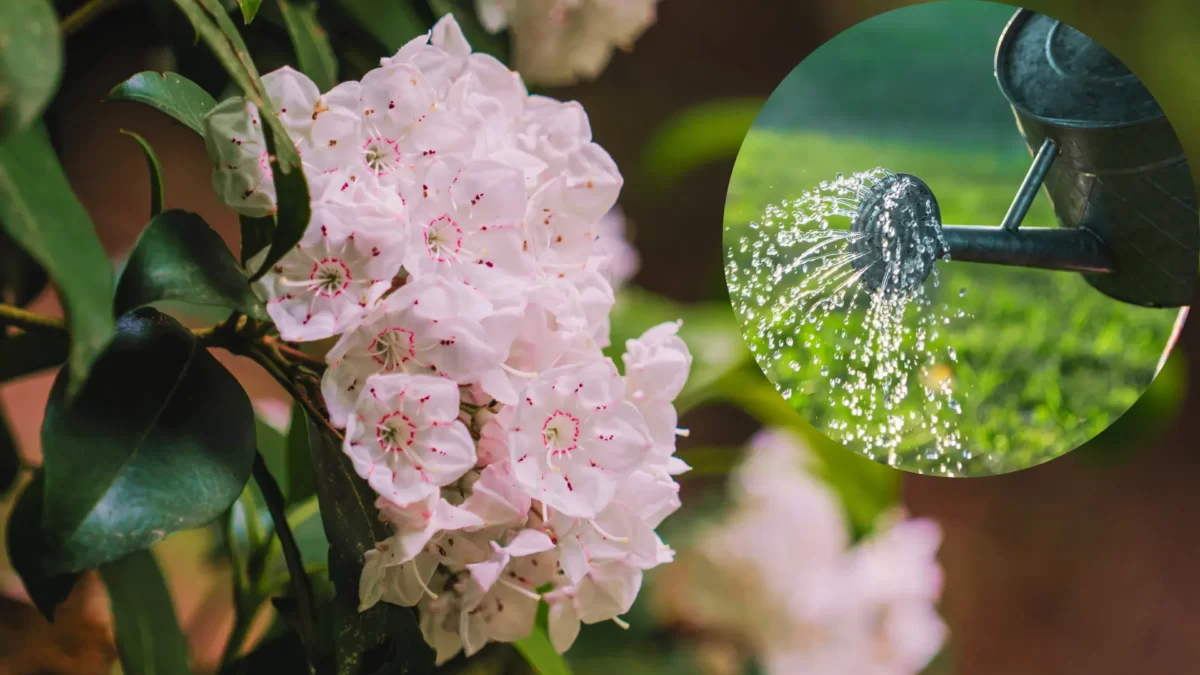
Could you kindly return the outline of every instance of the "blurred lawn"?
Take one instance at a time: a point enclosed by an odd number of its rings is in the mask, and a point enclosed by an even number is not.
[[[1080,275],[978,264],[939,262],[937,287],[930,278],[925,289],[934,309],[952,317],[961,309],[968,316],[945,325],[930,350],[942,360],[933,368],[952,374],[955,396],[964,406],[958,425],[967,455],[949,460],[933,455],[929,433],[906,434],[899,463],[904,469],[972,475],[1003,473],[1038,464],[1073,449],[1100,433],[1125,412],[1149,385],[1178,311],[1140,308],[1112,300],[1090,287]],[[848,173],[879,167],[920,176],[935,190],[946,223],[994,226],[1001,220],[1029,164],[1028,153],[860,140],[815,133],[755,129],[746,137],[732,174],[725,213],[725,247],[750,234],[749,223],[758,220],[767,206],[791,199],[838,172]],[[843,339],[832,335],[844,322],[833,315],[819,331],[823,338],[809,350],[799,338],[791,348],[781,341],[796,330],[777,323],[774,344],[751,333],[746,336],[770,379],[782,390],[793,389],[791,405],[820,429],[829,430],[829,423],[853,420],[846,409],[830,405],[828,380],[818,372],[822,365],[831,366],[830,379],[844,374],[844,362],[834,360],[834,346],[863,335],[861,301],[849,323],[851,335]],[[1031,210],[1023,226],[1057,226],[1044,193]],[[919,391],[912,391],[899,412],[906,415],[923,407]],[[736,258],[742,270],[750,269],[748,254]],[[910,308],[905,325],[914,325],[918,314]],[[951,345],[958,353],[957,363],[945,356]],[[803,250],[781,251],[780,262]],[[882,411],[866,421],[883,421]],[[765,358],[777,349],[779,359]]]

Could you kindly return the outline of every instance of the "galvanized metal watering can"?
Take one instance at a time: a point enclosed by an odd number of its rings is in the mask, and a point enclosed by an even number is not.
[[[996,82],[1014,110],[1018,128],[1034,156],[1032,165],[1000,227],[943,225],[939,247],[917,246],[918,241],[928,241],[924,223],[942,222],[932,190],[915,176],[897,173],[862,196],[852,229],[867,234],[854,247],[887,246],[880,231],[880,216],[901,206],[917,216],[915,227],[890,246],[902,248],[918,268],[908,285],[920,284],[932,269],[934,256],[957,260],[1080,272],[1092,286],[1117,300],[1150,307],[1176,307],[1190,304],[1200,256],[1200,224],[1191,173],[1180,142],[1158,104],[1135,75],[1098,43],[1059,21],[1022,9],[1010,21],[1000,39],[995,59]],[[1042,186],[1046,189],[1061,227],[1020,229],[1021,222]],[[882,275],[869,270],[863,281],[872,287],[882,283]],[[904,181],[904,190],[882,197],[898,181]],[[869,265],[869,256],[856,264]]]

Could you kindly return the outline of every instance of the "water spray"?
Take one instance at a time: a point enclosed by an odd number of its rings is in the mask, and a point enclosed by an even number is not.
[[[929,276],[936,258],[1081,273],[1094,288],[1118,300],[1147,307],[1177,307],[1190,304],[1200,250],[1197,202],[1187,161],[1178,139],[1157,103],[1134,74],[1095,41],[1065,24],[1028,10],[1019,10],[1004,30],[995,56],[995,73],[1000,89],[1012,107],[1020,131],[1035,158],[1000,226],[943,225],[934,191],[917,177],[899,172],[862,189],[851,230],[859,235],[850,246],[858,255],[852,263],[870,290],[909,294]],[[1023,220],[1041,187],[1045,186],[1060,227],[1020,228]]]

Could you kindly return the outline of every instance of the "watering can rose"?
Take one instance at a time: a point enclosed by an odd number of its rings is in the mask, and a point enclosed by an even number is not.
[[[417,607],[423,632],[441,664],[463,650],[469,656],[491,641],[512,642],[531,634],[539,600],[550,603],[550,638],[561,653],[572,644],[581,624],[619,619],[639,593],[643,571],[671,560],[674,554],[653,531],[680,504],[674,475],[689,468],[675,457],[676,417],[673,402],[686,380],[692,359],[673,322],[656,327],[626,345],[625,377],[605,355],[614,284],[629,275],[631,262],[612,212],[623,181],[613,159],[591,139],[587,116],[579,105],[528,94],[520,77],[491,56],[474,53],[449,15],[357,82],[342,83],[324,94],[302,74],[286,68],[264,75],[263,83],[305,165],[313,214],[302,241],[269,269],[255,286],[285,341],[339,338],[328,354],[322,389],[332,423],[346,429],[343,451],[378,496],[377,507],[393,533],[365,555],[359,584],[362,610],[382,601]],[[205,119],[214,186],[227,205],[248,216],[267,216],[277,207],[259,112],[242,99],[229,99]]]

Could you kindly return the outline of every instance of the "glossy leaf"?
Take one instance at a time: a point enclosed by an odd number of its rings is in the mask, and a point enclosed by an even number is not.
[[[256,440],[259,453],[263,456],[269,470],[285,493],[289,482],[287,461],[287,441],[286,436],[273,426],[264,421],[261,417],[256,417]]]
[[[358,585],[365,552],[388,536],[387,528],[379,519],[373,490],[357,476],[348,458],[342,453],[340,441],[332,437],[328,431],[310,419],[308,423],[312,463],[315,476],[321,518],[329,543],[329,576],[335,590],[332,612],[336,639],[335,662],[337,675],[413,675],[432,672],[434,655],[423,639],[414,614],[410,609],[382,602],[364,612],[358,612]]]
[[[63,65],[63,43],[53,5],[49,0],[7,0],[0,4],[0,136],[25,131],[33,125],[53,96],[60,83]]]
[[[747,133],[765,102],[764,98],[718,100],[699,104],[686,109],[666,121],[653,133],[643,152],[642,167],[650,184],[658,190],[670,189],[686,174],[709,163],[736,156]]]
[[[571,670],[563,657],[557,653],[547,635],[541,627],[537,625],[531,635],[514,643],[517,650],[538,675],[571,675]]]
[[[287,504],[291,506],[305,501],[316,495],[316,488],[312,465],[306,414],[301,404],[295,403],[292,410],[291,423],[286,439],[285,454],[285,462],[287,478],[286,488]]]
[[[116,640],[123,671],[131,675],[190,675],[188,642],[180,628],[169,589],[153,553],[147,550],[135,552],[118,560],[101,566],[99,570],[107,588],[111,602]]]
[[[327,34],[318,22],[317,15],[317,6],[313,4],[295,4],[290,0],[276,0],[295,53],[299,69],[315,83],[320,91],[325,92],[331,89],[338,83],[337,76],[338,64]]]
[[[5,302],[20,307],[26,306],[36,298],[46,287],[48,280],[45,270],[32,259],[21,247],[17,246],[2,228],[0,228],[0,302]]]
[[[251,217],[242,215],[238,218],[240,222],[241,245],[240,261],[244,267],[249,259],[269,246],[272,238],[275,226],[274,218],[269,216],[259,217]]]
[[[93,362],[113,336],[114,321],[109,309],[113,285],[112,267],[96,236],[92,222],[71,189],[43,127],[39,125],[19,134],[0,140],[0,225],[52,278],[65,307],[71,339],[70,353],[71,375],[66,394],[70,397],[77,393],[87,376]]]
[[[68,339],[64,334],[58,333],[22,333],[11,335],[0,341],[0,383],[61,365],[67,360],[69,349]]]
[[[146,158],[151,186],[150,205],[150,217],[157,216],[162,210],[165,199],[165,195],[160,164],[152,148],[146,140],[138,134],[121,128],[121,133],[131,137],[140,145]]]
[[[64,401],[66,374],[61,371],[51,390],[42,431],[43,465],[36,497],[29,491],[22,495],[22,545],[11,548],[13,563],[27,583],[91,568],[146,548],[174,532],[207,524],[218,518],[243,491],[255,456],[254,417],[248,398],[235,379],[175,320],[147,307],[121,317],[117,337],[96,364],[93,376],[70,407]]]
[[[219,236],[196,214],[179,210],[168,210],[151,219],[140,236],[119,278],[114,304],[117,313],[122,314],[132,309],[162,300],[177,300],[199,305],[222,306],[261,320],[267,318],[265,307],[252,293],[245,273]]]
[[[175,73],[146,71],[135,75],[115,87],[106,97],[104,101],[130,101],[145,104],[162,112],[189,127],[198,134],[203,135],[202,119],[216,104],[215,99],[194,82]]]
[[[243,18],[245,24],[250,24],[255,17],[262,3],[262,0],[236,0],[241,11]]]
[[[21,465],[19,451],[14,437],[9,429],[3,407],[0,405],[0,497],[8,492],[16,481]],[[0,339],[1,344],[4,339]]]
[[[393,2],[381,3],[374,0],[338,0],[338,4],[366,31],[388,50],[387,55],[392,55],[411,39],[427,32],[429,28],[420,17],[409,2]]]

